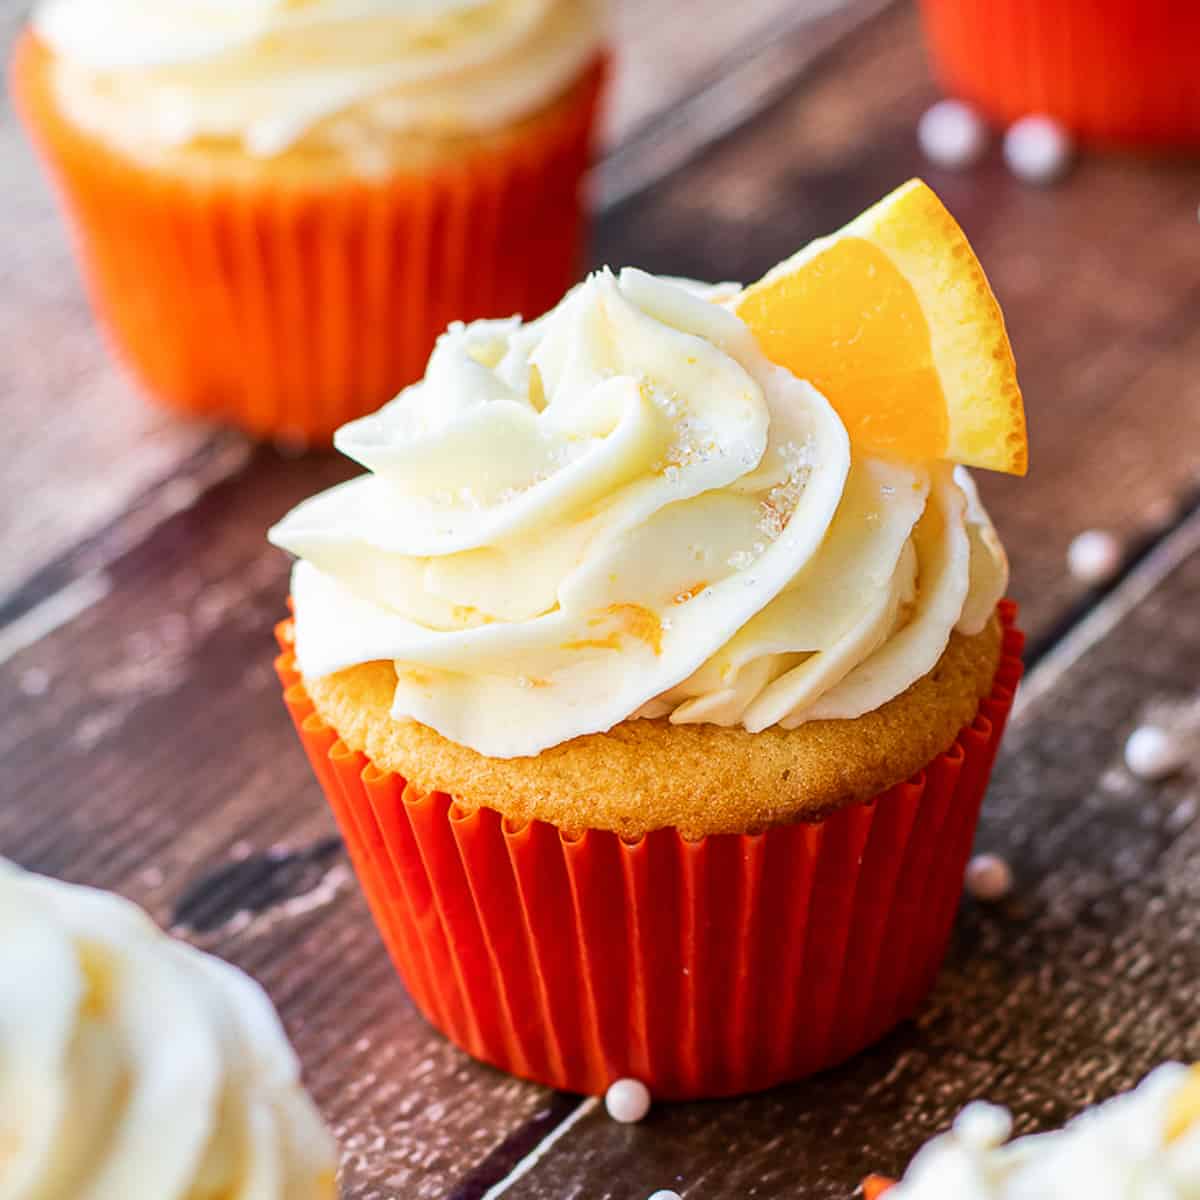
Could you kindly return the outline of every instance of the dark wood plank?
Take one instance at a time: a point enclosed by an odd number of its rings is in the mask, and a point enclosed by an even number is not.
[[[895,0],[754,0],[745,6],[710,0],[686,4],[652,4],[626,0],[614,6],[619,57],[609,111],[606,151],[593,179],[593,194],[601,212],[676,170],[713,140],[745,124],[780,95],[833,46]]]
[[[0,243],[0,420],[5,432],[5,456],[0,488],[0,596],[84,537],[112,521],[142,492],[187,461],[212,437],[210,428],[178,420],[147,405],[109,362],[87,310],[64,233],[9,104],[0,106],[0,172],[5,182],[5,236]]]
[[[506,1193],[513,1200],[582,1196],[597,1200],[644,1196],[664,1186],[695,1196],[845,1200],[871,1170],[898,1174],[924,1140],[945,1128],[961,1106],[980,1095],[1013,1108],[1021,1132],[1058,1125],[1083,1106],[1130,1086],[1161,1060],[1200,1057],[1200,1021],[1189,1001],[1200,966],[1195,880],[1200,876],[1200,763],[1161,785],[1138,781],[1122,766],[1122,740],[1151,704],[1193,697],[1200,674],[1200,517],[1199,512],[1173,534],[1088,620],[1063,654],[1044,659],[1008,733],[985,808],[979,844],[1008,856],[1017,874],[1014,894],[1000,904],[964,903],[946,969],[922,1015],[855,1061],[810,1081],[734,1102],[664,1106],[639,1127],[618,1127],[597,1110],[579,1123],[569,1139]]]
[[[735,7],[724,0],[688,0],[688,4],[647,4],[642,0],[613,0],[609,8],[610,24],[617,56],[615,77],[609,105],[606,143],[612,148],[728,71],[729,64],[758,51],[766,41],[779,39],[797,27],[807,26],[838,10],[854,6],[854,0],[749,0]]]
[[[1010,178],[995,153],[978,170],[961,175],[930,169],[915,146],[918,115],[934,100],[912,7],[898,5],[841,45],[792,94],[671,179],[606,214],[597,228],[596,261],[705,278],[750,281],[811,238],[835,229],[903,180],[920,173],[939,191],[972,238],[1007,314],[1026,398],[1033,465],[1024,481],[979,474],[981,486],[1014,558],[1015,590],[1034,634],[1051,629],[1086,596],[1065,571],[1065,549],[1075,533],[1092,526],[1113,529],[1130,547],[1165,522],[1197,484],[1195,447],[1200,436],[1200,382],[1193,371],[1197,342],[1196,199],[1200,194],[1200,165],[1088,157],[1060,188],[1039,191]]]

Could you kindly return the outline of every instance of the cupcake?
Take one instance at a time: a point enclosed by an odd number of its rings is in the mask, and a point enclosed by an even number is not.
[[[379,406],[419,375],[437,334],[452,320],[539,313],[556,302],[577,273],[582,223],[580,194],[603,72],[600,0],[261,0],[182,5],[125,0],[41,0],[15,52],[10,77],[16,104],[58,188],[95,310],[114,347],[153,397],[188,413],[232,423],[256,435],[326,443],[336,427]]]
[[[1187,1200],[1200,1194],[1200,1067],[1171,1063],[1158,1067],[1135,1089],[1083,1112],[1060,1130],[1009,1140],[1013,1120],[1007,1109],[976,1101],[958,1115],[951,1131],[934,1139],[919,1152],[899,1184],[874,1175],[863,1184],[866,1200],[887,1195],[887,1200],[1035,1200],[1065,1197],[1103,1196],[1108,1200]]]
[[[948,93],[976,104],[990,119],[1004,125],[1031,114],[1051,116],[1080,139],[1139,147],[1200,148],[1200,81],[1195,62],[1195,47],[1200,36],[1200,7],[1175,0],[921,0],[927,43],[939,82]]]
[[[423,379],[377,413],[341,428],[334,443],[369,472],[300,505],[269,536],[298,558],[291,583],[294,617],[279,628],[285,699],[343,832],[380,929],[418,1007],[466,1051],[513,1073],[572,1091],[600,1093],[617,1077],[638,1077],[659,1097],[717,1096],[762,1088],[844,1059],[915,1010],[934,977],[949,933],[984,787],[1020,670],[1004,554],[961,460],[1022,468],[1010,376],[991,379],[1004,326],[961,235],[927,188],[913,183],[745,292],[703,288],[633,270],[597,272],[544,318],[454,325],[438,342]],[[900,337],[926,296],[931,320],[957,319],[920,348]],[[784,362],[792,351],[806,358],[826,395]],[[910,404],[867,420],[870,395]],[[916,376],[941,399],[903,398]],[[849,307],[858,287],[864,316],[851,337]],[[990,322],[971,333],[963,323],[976,310]],[[897,230],[908,251],[887,257]],[[885,346],[906,347],[888,368]]]
[[[254,1197],[258,1200],[326,1200],[335,1196],[336,1146],[299,1082],[298,1064],[267,996],[254,982],[231,966],[163,935],[141,910],[114,895],[33,875],[0,860],[0,937],[5,949],[5,986],[0,991],[0,1105],[4,1195],[16,1197],[118,1197],[142,1200],[175,1200],[179,1197]]]

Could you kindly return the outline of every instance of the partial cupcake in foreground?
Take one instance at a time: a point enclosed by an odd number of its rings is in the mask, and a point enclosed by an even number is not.
[[[95,309],[115,348],[153,396],[181,410],[233,423],[257,435],[326,442],[340,424],[374,409],[419,375],[437,335],[451,320],[539,313],[556,302],[579,270],[583,179],[604,71],[600,0],[319,0],[191,5],[91,0],[41,0],[14,54],[11,80],[16,104],[58,186]]]
[[[1200,1195],[1200,1067],[1169,1063],[1155,1069],[1137,1088],[1084,1111],[1059,1130],[1009,1140],[1013,1119],[1006,1109],[976,1101],[961,1112],[950,1131],[932,1140],[919,1152],[899,1183],[874,1175],[863,1183],[866,1200],[887,1196],[887,1200],[1066,1200],[1100,1197],[1110,1200],[1191,1200]]]
[[[965,239],[928,188],[914,182],[746,291],[705,289],[631,270],[596,273],[543,319],[458,325],[441,338],[424,379],[378,413],[341,429],[335,443],[371,473],[301,504],[270,535],[294,555],[294,619],[280,627],[285,698],[345,835],[380,928],[415,1000],[431,1020],[477,1057],[558,1087],[597,1094],[619,1076],[639,1077],[660,1097],[723,1095],[761,1088],[844,1059],[914,1011],[934,978],[951,925],[984,787],[1020,670],[1004,553],[961,461],[1024,470],[1024,423],[1001,318]]]
[[[78,1197],[167,1200],[218,1196],[230,1200],[331,1200],[335,1195],[336,1146],[299,1082],[298,1064],[266,994],[241,971],[163,935],[139,908],[111,894],[31,875],[0,859],[0,938],[3,983],[0,993],[0,1188],[5,1196],[74,1200]]]

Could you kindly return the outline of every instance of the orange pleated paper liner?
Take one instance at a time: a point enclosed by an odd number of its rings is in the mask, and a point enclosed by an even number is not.
[[[435,339],[452,320],[539,314],[558,302],[580,265],[583,218],[581,189],[605,67],[599,61],[568,98],[495,149],[480,150],[425,172],[300,184],[285,178],[271,188],[249,182],[190,179],[138,164],[61,117],[50,88],[50,56],[28,31],[18,43],[11,69],[12,90],[25,123],[52,173],[71,228],[94,310],[115,349],[152,396],[180,410],[234,424],[254,434],[326,443],[340,424],[377,408],[422,374]]]
[[[290,621],[281,625],[278,668],[290,712],[339,824],[381,933],[413,999],[430,1021],[476,1058],[556,1088],[598,1095],[617,1077],[637,1077],[662,1099],[711,1097],[758,1090],[836,1064],[871,1043],[920,1006],[940,966],[958,902],[984,790],[1021,671],[1014,606],[1003,605],[1004,653],[991,694],[951,748],[909,781],[821,821],[778,826],[756,835],[717,835],[689,841],[667,828],[631,841],[601,830],[571,836],[542,821],[513,826],[491,810],[465,811],[443,793],[423,793],[345,746],[313,709],[290,651]]]
[[[1200,35],[1200,5],[1183,0],[921,0],[927,39],[936,74],[947,93],[974,103],[993,120],[1004,125],[1033,112],[1055,117],[1081,139],[1152,148],[1200,148],[1200,70],[1196,64]]]

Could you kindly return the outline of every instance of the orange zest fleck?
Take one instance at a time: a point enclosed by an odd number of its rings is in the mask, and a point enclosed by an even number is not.
[[[619,650],[621,645],[620,635],[616,632],[604,638],[594,638],[574,640],[562,643],[562,649],[567,650],[602,649],[607,650]]]
[[[589,626],[602,626],[614,617],[621,627],[603,637],[580,639],[562,643],[562,648],[566,650],[596,649],[620,650],[622,635],[632,637],[650,646],[656,655],[661,654],[663,628],[660,618],[650,609],[635,603],[621,603],[610,605],[604,609],[604,615],[590,620]]]
[[[85,981],[85,989],[80,1008],[83,1015],[96,1019],[102,1019],[111,1011],[114,1000],[114,981],[111,967],[96,946],[88,942],[82,942],[77,949],[79,965]]]
[[[453,605],[452,610],[452,615],[455,622],[461,626],[474,627],[494,623],[495,618],[470,605]]]
[[[707,581],[701,580],[680,591],[674,598],[673,602],[677,605],[685,604],[689,602],[702,592],[708,585]]]
[[[1200,1064],[1191,1066],[1188,1078],[1181,1087],[1172,1097],[1168,1108],[1165,1140],[1169,1144],[1190,1131],[1200,1120]]]
[[[609,605],[605,611],[620,619],[626,633],[650,646],[656,655],[661,654],[662,642],[662,623],[656,613],[641,605],[633,603]]]

